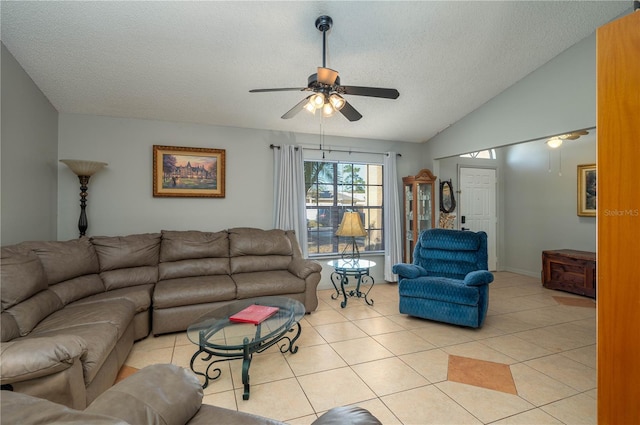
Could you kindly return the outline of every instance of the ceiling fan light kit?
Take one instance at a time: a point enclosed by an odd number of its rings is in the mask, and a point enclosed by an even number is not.
[[[351,86],[341,86],[339,72],[326,67],[326,33],[332,26],[333,22],[330,16],[323,15],[316,19],[315,26],[323,35],[323,66],[317,68],[317,72],[308,77],[308,87],[293,88],[253,89],[250,93],[286,91],[311,91],[315,93],[300,101],[280,118],[285,119],[291,118],[303,109],[315,115],[316,110],[321,109],[323,117],[329,117],[339,111],[350,121],[356,121],[362,118],[361,114],[340,95],[353,95],[392,99],[398,99],[399,93],[396,89],[386,88]]]
[[[563,140],[558,137],[555,137],[548,139],[546,143],[549,147],[554,149],[559,147],[562,145],[563,141]]]

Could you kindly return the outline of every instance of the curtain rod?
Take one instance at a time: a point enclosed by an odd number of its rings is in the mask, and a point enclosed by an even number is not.
[[[303,149],[310,150],[321,151],[325,151],[330,153],[333,152],[354,153],[371,154],[388,155],[388,153],[374,152],[367,151],[349,150],[336,149],[330,148],[310,147],[306,147]],[[281,149],[280,145],[269,144],[270,149]],[[403,156],[399,153],[395,154],[399,157]],[[298,151],[298,146],[294,148]]]

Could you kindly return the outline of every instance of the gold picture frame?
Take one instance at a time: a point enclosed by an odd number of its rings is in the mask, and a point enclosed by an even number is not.
[[[203,148],[181,147],[153,145],[153,197],[202,197],[225,198],[225,150],[219,149]]]
[[[597,176],[596,169],[596,164],[583,164],[577,166],[578,177],[577,180],[577,215],[585,217],[596,217],[596,203],[597,199],[596,186],[596,180]]]

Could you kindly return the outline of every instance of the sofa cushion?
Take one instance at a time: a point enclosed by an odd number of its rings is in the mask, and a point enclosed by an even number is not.
[[[189,231],[174,231],[162,230],[162,239],[160,253],[160,263],[190,259],[209,258],[228,258],[229,254],[229,240],[227,231],[213,232]]]
[[[244,273],[233,274],[232,277],[237,287],[237,298],[242,299],[261,296],[278,295],[301,293],[305,291],[306,285],[305,281],[295,276],[287,271],[262,271],[264,272]]]
[[[421,277],[414,279],[404,279],[399,282],[398,286],[398,290],[400,297],[408,297],[446,301],[453,304],[457,304],[474,306],[478,305],[479,299],[479,292],[476,287],[465,286],[461,280],[439,277]]]
[[[117,289],[142,285],[155,284],[158,279],[158,266],[142,266],[140,267],[136,267],[105,271],[100,273],[100,277],[102,280],[107,291],[111,291]]]
[[[133,319],[135,312],[135,307],[133,303],[124,299],[104,301],[100,303],[85,303],[71,304],[47,317],[34,328],[34,333],[39,334],[45,332],[70,329],[73,329],[78,326],[102,323],[107,323],[113,326],[116,330],[116,336],[118,340],[121,337]]]
[[[236,285],[229,275],[218,275],[216,276],[206,276],[164,280],[157,283],[153,293],[153,305],[155,309],[162,309],[166,308],[222,301],[232,300],[236,298]]]
[[[431,229],[427,232],[422,232],[419,237],[420,246],[427,249],[435,249],[451,251],[477,251],[480,249],[481,239],[475,232],[469,232],[459,231],[453,232],[449,229]]]
[[[54,292],[60,299],[64,305],[68,304],[91,295],[104,292],[104,285],[98,274],[91,274],[77,277],[50,286],[50,291]]]
[[[226,275],[230,274],[229,259],[225,258],[205,258],[189,259],[160,263],[158,268],[159,280],[163,280],[189,277],[222,275]]]
[[[0,342],[6,342],[16,338],[20,337],[20,331],[15,318],[6,312],[2,312],[0,315]]]
[[[46,290],[40,292],[27,300],[20,303],[5,311],[14,318],[19,330],[20,336],[25,336],[31,332],[38,323],[53,313],[58,311],[63,308],[63,304],[59,297],[50,290]]]
[[[2,282],[0,289],[1,309],[2,311],[19,303],[25,300],[48,287],[42,264],[36,254],[29,250],[16,247],[3,247],[0,251],[0,282]]]
[[[84,298],[73,303],[73,305],[78,305],[92,303],[101,303],[106,301],[121,300],[126,300],[134,304],[136,314],[142,312],[149,310],[151,306],[151,302],[154,285],[148,284],[116,289]]]
[[[126,236],[106,237],[107,236],[93,237],[90,240],[94,247],[99,260],[100,272],[112,270],[130,268],[144,266],[156,266],[159,258],[161,233],[150,233],[148,234],[139,234]]]
[[[293,252],[291,242],[285,231],[277,229],[267,230],[252,228],[234,228],[228,230],[230,243],[230,257],[247,256],[279,255],[288,256],[292,256]]]
[[[251,272],[255,272],[279,270],[287,270],[292,260],[290,256],[267,255],[262,256],[246,256],[234,257],[230,258],[231,274]]]
[[[95,274],[99,272],[99,267],[98,258],[93,246],[88,238],[84,237],[78,239],[67,241],[31,242],[26,242],[22,244],[35,252],[40,259],[44,268],[47,279],[49,285],[51,285],[83,275]]]

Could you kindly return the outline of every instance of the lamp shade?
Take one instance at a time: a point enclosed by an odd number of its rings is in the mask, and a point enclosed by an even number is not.
[[[91,176],[104,167],[109,164],[102,162],[79,160],[63,159],[59,161],[68,166],[76,175],[81,176]]]
[[[338,236],[359,237],[368,235],[360,218],[359,213],[355,212],[346,212],[344,215],[336,234]]]

